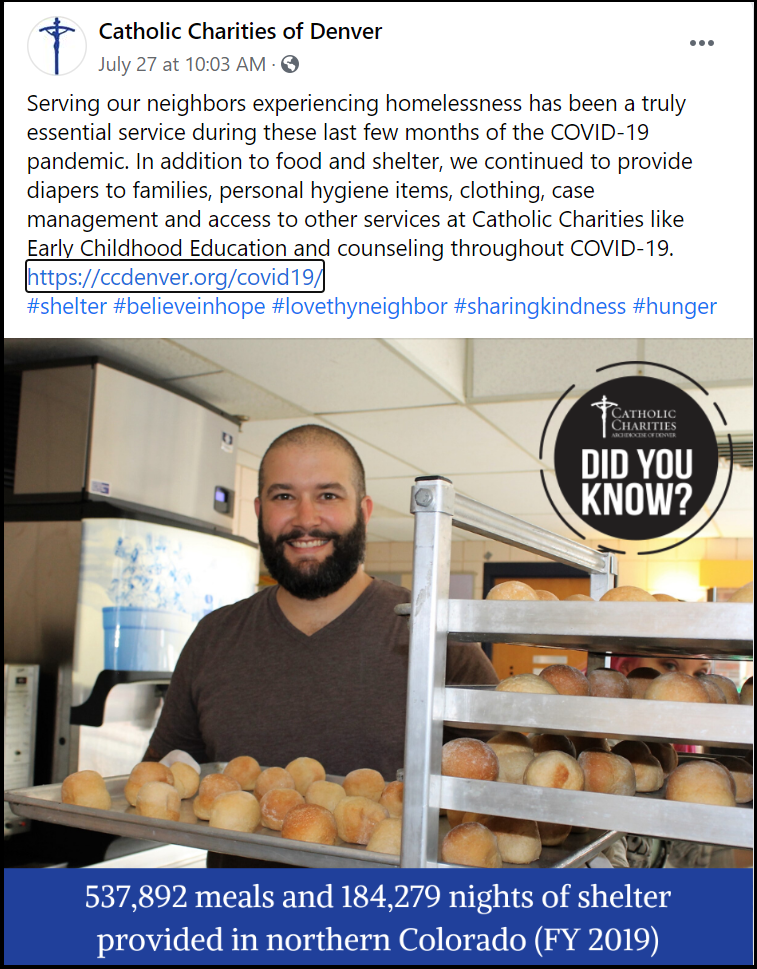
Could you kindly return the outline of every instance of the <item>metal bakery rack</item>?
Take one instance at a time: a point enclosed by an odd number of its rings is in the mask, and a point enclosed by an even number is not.
[[[576,825],[606,832],[580,860],[585,860],[624,833],[742,847],[753,846],[752,815],[749,809],[667,801],[660,793],[632,797],[551,789],[441,776],[442,731],[444,724],[549,733],[750,748],[753,741],[753,707],[499,692],[487,687],[445,687],[446,640],[524,643],[587,650],[589,670],[604,666],[607,655],[705,655],[722,658],[752,659],[752,604],[615,602],[599,606],[594,602],[475,601],[449,599],[452,526],[582,569],[590,575],[592,598],[597,599],[616,584],[616,555],[597,551],[490,508],[457,493],[448,478],[418,477],[412,491],[411,510],[415,517],[412,601],[396,611],[410,616],[410,649],[404,787],[402,867],[447,867],[438,861],[439,813],[440,808]]]
[[[589,572],[594,599],[615,585],[616,566],[613,554],[599,552],[487,507],[458,494],[446,478],[417,478],[411,494],[415,525],[412,602],[395,610],[410,617],[410,648],[404,781],[403,846],[401,857],[369,852],[355,845],[323,846],[281,839],[280,833],[261,829],[250,835],[211,827],[195,818],[188,800],[177,823],[138,816],[122,795],[127,776],[105,779],[114,803],[109,812],[61,803],[60,783],[5,793],[17,816],[136,838],[195,847],[249,858],[307,867],[452,867],[439,862],[439,842],[448,824],[438,816],[441,808],[565,823],[580,827],[561,847],[544,848],[540,860],[529,867],[579,867],[627,832],[734,846],[752,847],[751,810],[666,801],[657,794],[629,797],[549,789],[440,776],[443,723],[462,726],[726,745],[732,748],[752,745],[753,707],[494,692],[491,687],[445,687],[446,640],[516,642],[588,650],[590,668],[604,665],[606,654],[702,654],[732,658],[751,658],[752,605],[742,604],[625,603],[481,601],[449,600],[452,527],[457,527]],[[203,774],[223,769],[220,763],[204,765]]]

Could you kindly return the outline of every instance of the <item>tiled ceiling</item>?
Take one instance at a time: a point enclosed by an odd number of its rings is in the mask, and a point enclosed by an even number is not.
[[[552,419],[540,462],[539,451],[542,430],[558,397],[573,383],[574,387],[554,417],[559,418],[582,391],[597,382],[597,368],[610,363],[641,360],[669,364],[700,380],[710,392],[707,396],[689,384],[687,388],[711,417],[716,433],[753,433],[750,341],[709,339],[641,340],[622,338],[604,340],[547,339],[305,339],[6,339],[5,363],[20,363],[98,355],[150,377],[164,381],[245,420],[238,461],[254,470],[266,446],[282,432],[306,422],[320,423],[342,431],[362,456],[376,510],[367,530],[371,541],[410,541],[413,521],[408,511],[411,482],[417,474],[446,473],[464,494],[561,534],[572,534],[552,509],[542,489],[539,470],[544,470],[560,508],[560,498],[551,469],[553,433],[559,421]],[[752,535],[753,471],[736,469],[726,499],[699,537],[747,537]],[[720,470],[711,505],[701,510],[693,527],[704,524],[714,511],[726,485],[727,470]],[[606,374],[660,373],[648,364],[629,363]],[[712,404],[717,403],[728,421],[726,427]],[[588,539],[600,537],[580,527]],[[684,380],[668,371],[671,380]]]

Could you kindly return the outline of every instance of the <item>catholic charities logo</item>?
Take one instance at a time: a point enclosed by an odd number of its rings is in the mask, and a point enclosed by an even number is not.
[[[50,75],[62,75],[71,73],[78,68],[84,59],[86,52],[86,39],[82,30],[76,23],[64,17],[55,16],[42,21],[33,27],[28,40],[28,51],[30,59],[39,70]]]
[[[610,419],[610,438],[630,438],[635,437],[654,438],[675,437],[677,409],[628,408],[609,400],[604,393],[601,400],[592,402],[590,406],[601,411],[602,419],[602,439],[606,440],[608,436],[608,412]]]

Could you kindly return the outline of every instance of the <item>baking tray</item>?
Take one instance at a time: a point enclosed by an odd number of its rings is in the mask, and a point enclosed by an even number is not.
[[[4,798],[18,816],[41,821],[143,840],[182,845],[256,860],[276,862],[306,868],[391,868],[400,866],[399,856],[381,854],[341,842],[332,847],[282,839],[281,833],[260,827],[253,835],[210,827],[194,815],[191,799],[182,801],[180,821],[174,822],[141,817],[128,803],[123,794],[128,774],[104,779],[112,800],[111,810],[105,811],[61,803],[61,784],[51,784],[5,792]],[[504,865],[512,868],[579,867],[598,854],[621,836],[617,831],[608,832],[583,829],[571,834],[562,846],[545,847],[539,860],[531,865]],[[202,765],[202,776],[222,770],[225,765],[217,763]],[[449,830],[448,820],[442,817],[439,828],[440,842]],[[327,774],[328,780],[341,784],[343,778]]]

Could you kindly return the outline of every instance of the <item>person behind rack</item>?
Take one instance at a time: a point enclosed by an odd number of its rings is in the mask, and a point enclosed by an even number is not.
[[[159,760],[175,749],[186,751],[200,763],[227,761],[239,755],[252,755],[264,766],[283,766],[301,755],[319,759],[329,774],[344,775],[357,768],[375,768],[389,781],[403,765],[408,665],[408,622],[394,613],[394,606],[410,601],[410,591],[366,574],[363,565],[367,524],[374,505],[366,493],[363,464],[351,444],[338,433],[318,425],[305,425],[284,433],[269,446],[259,468],[259,495],[255,500],[261,554],[271,576],[278,582],[245,600],[212,612],[201,620],[180,655],[146,759]],[[446,682],[460,684],[496,684],[499,678],[478,644],[448,643]],[[247,860],[209,853],[209,867],[265,866]]]

